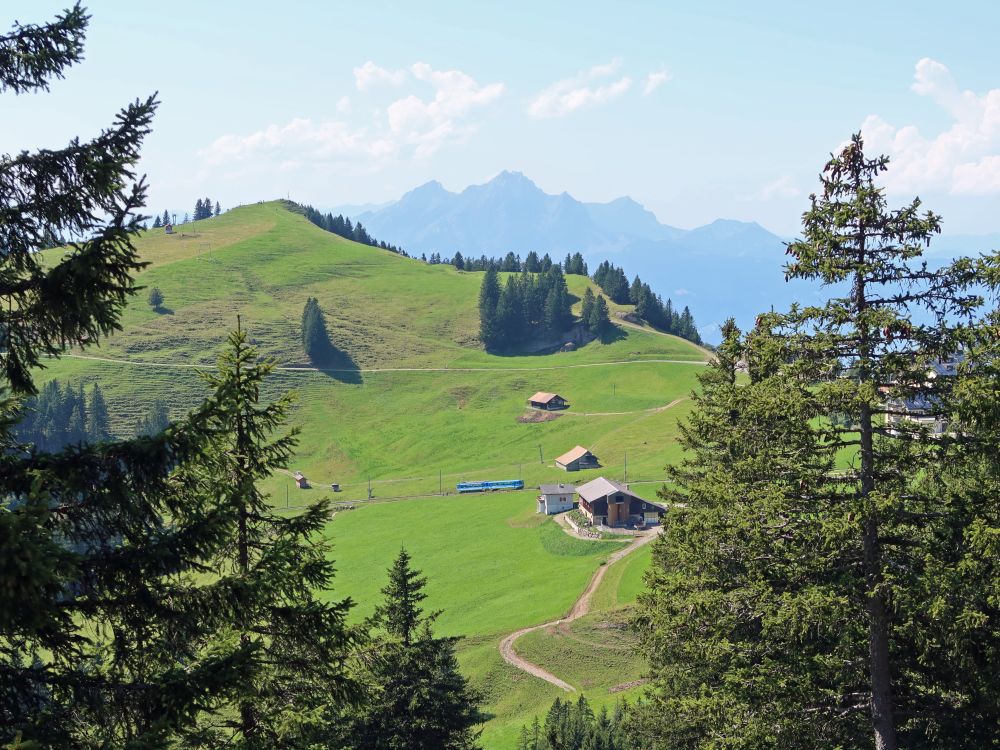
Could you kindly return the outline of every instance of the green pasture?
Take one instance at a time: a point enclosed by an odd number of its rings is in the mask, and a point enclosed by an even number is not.
[[[207,395],[202,373],[213,365],[239,315],[253,343],[279,366],[267,384],[267,399],[295,391],[289,423],[300,429],[299,446],[290,469],[305,472],[313,488],[299,491],[284,473],[264,485],[276,505],[294,509],[328,496],[346,503],[327,527],[338,572],[331,597],[355,600],[354,618],[368,617],[377,603],[388,566],[404,544],[428,579],[427,610],[442,610],[436,625],[441,634],[464,636],[458,651],[463,671],[486,697],[485,747],[512,748],[521,725],[542,714],[561,691],[502,662],[497,648],[501,637],[514,630],[565,615],[603,561],[625,541],[583,541],[566,535],[551,519],[534,514],[534,485],[561,481],[579,484],[600,475],[629,480],[640,495],[654,499],[667,465],[680,457],[676,428],[687,412],[707,352],[685,341],[653,332],[622,328],[606,342],[594,341],[572,352],[505,356],[484,352],[477,342],[477,298],[482,275],[421,263],[324,233],[278,201],[237,208],[217,218],[178,227],[175,236],[151,229],[137,243],[149,266],[138,276],[141,285],[162,289],[164,309],[153,311],[142,291],[123,312],[123,331],[82,352],[49,362],[38,378],[102,386],[117,435],[128,436],[156,398],[164,400],[173,419],[183,415]],[[582,645],[635,599],[649,556],[647,547],[610,568],[594,600],[595,612],[565,633],[534,632],[517,647],[585,689],[594,705],[613,704],[620,695],[607,690],[636,678],[642,660],[613,649],[599,659],[582,659]],[[300,313],[308,296],[318,298],[341,358],[328,372],[309,369],[299,338]],[[550,421],[524,422],[527,398],[537,390],[559,392],[572,407]],[[518,478],[529,488],[524,492],[458,496],[454,484],[464,480]],[[554,466],[554,458],[579,444],[595,451],[602,468],[568,475]],[[581,298],[590,280],[569,275],[570,293]],[[335,495],[328,486],[335,481],[343,488]]]

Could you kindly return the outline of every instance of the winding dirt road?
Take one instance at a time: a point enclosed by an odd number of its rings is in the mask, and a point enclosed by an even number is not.
[[[607,562],[596,570],[588,585],[565,617],[538,625],[520,629],[503,638],[499,645],[500,654],[507,663],[521,670],[568,692],[576,691],[573,686],[539,666],[530,662],[517,654],[514,648],[515,642],[522,636],[530,632],[557,625],[569,623],[582,617],[589,613],[592,596],[600,584],[608,568],[636,550],[654,540],[662,527],[658,527],[635,539],[632,543],[609,556]]]

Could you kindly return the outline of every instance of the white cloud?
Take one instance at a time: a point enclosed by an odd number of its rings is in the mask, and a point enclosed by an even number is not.
[[[389,70],[381,67],[368,60],[362,66],[353,68],[356,88],[363,92],[380,85],[398,86],[403,84],[407,78],[407,70]]]
[[[615,81],[603,84],[593,83],[598,79],[607,78],[617,73],[622,63],[621,58],[615,58],[609,63],[595,66],[572,77],[558,81],[539,92],[529,104],[528,112],[532,117],[541,118],[563,117],[583,107],[605,103],[621,95],[631,88],[632,78],[624,76]]]
[[[370,136],[364,129],[353,129],[342,121],[315,122],[309,118],[296,118],[283,125],[271,125],[264,129],[247,135],[223,135],[201,152],[208,164],[216,166],[270,155],[278,159],[280,164],[293,164],[304,158],[333,159],[360,156],[383,156],[393,151],[395,145],[388,139]]]
[[[679,288],[674,290],[673,295],[679,297],[686,296],[690,295],[690,291],[685,288]]]
[[[643,96],[648,96],[665,83],[671,80],[672,76],[667,70],[661,69],[662,70],[651,72],[647,75],[643,91]]]
[[[358,88],[363,91],[378,81],[386,81],[399,73],[431,88],[433,94],[426,99],[410,94],[391,103],[384,112],[376,111],[375,122],[368,126],[354,126],[341,119],[315,121],[309,118],[296,118],[283,125],[274,124],[248,135],[227,134],[217,139],[200,153],[209,166],[231,165],[235,162],[272,159],[279,169],[288,170],[312,161],[337,161],[360,158],[377,159],[398,154],[411,154],[419,158],[434,153],[447,142],[467,137],[475,128],[469,120],[474,111],[496,100],[503,93],[504,85],[498,82],[481,86],[472,77],[459,70],[439,71],[424,63],[416,63],[407,71],[387,71],[368,61],[354,72]],[[347,115],[353,108],[351,100],[345,95],[336,104],[337,112]]]
[[[413,94],[393,102],[386,108],[390,132],[404,143],[415,146],[415,156],[431,155],[449,138],[466,136],[471,128],[460,123],[475,109],[490,104],[502,95],[505,86],[500,82],[481,86],[469,75],[459,70],[439,71],[424,63],[418,62],[411,66],[411,72],[416,80],[429,84],[434,90],[433,98],[423,99]]]
[[[886,184],[894,191],[941,190],[954,194],[985,195],[1000,192],[1000,88],[992,89],[981,95],[959,88],[947,66],[929,58],[923,58],[916,64],[912,91],[933,100],[952,120],[950,127],[932,136],[924,136],[916,125],[894,126],[877,115],[869,115],[861,125],[868,153],[887,153],[891,158]]]
[[[788,199],[798,197],[802,192],[795,183],[791,176],[785,175],[774,180],[764,185],[759,192],[758,199],[766,201],[776,199]]]

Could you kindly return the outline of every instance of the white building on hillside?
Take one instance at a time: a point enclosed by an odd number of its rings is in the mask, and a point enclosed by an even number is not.
[[[540,493],[537,499],[537,512],[550,515],[573,509],[574,505],[574,496],[576,489],[573,485],[561,484],[544,484],[540,486]]]

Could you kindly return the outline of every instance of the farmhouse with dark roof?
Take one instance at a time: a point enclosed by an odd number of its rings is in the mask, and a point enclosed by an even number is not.
[[[664,507],[641,498],[633,493],[626,486],[600,476],[576,489],[579,497],[579,509],[592,524],[619,527],[636,524],[649,524],[658,522],[666,511]]]

